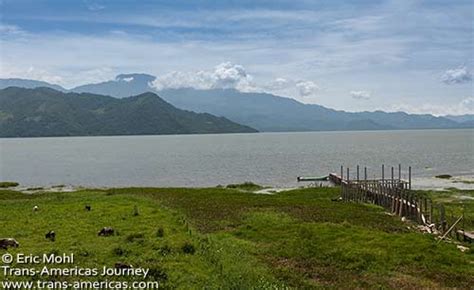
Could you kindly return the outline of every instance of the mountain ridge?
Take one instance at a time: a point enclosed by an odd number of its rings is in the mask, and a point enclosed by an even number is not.
[[[30,89],[14,87],[10,87],[0,90],[0,137],[35,137],[58,136],[88,136],[186,134],[219,133],[246,133],[257,132],[255,129],[238,124],[222,117],[217,117],[207,113],[197,113],[176,108],[153,93],[146,93],[127,98],[119,99],[107,96],[85,93],[66,93],[45,87]]]
[[[120,74],[113,80],[92,84],[82,85],[68,90],[74,92],[87,92],[121,98],[146,92],[158,93],[164,100],[181,109],[222,116],[237,123],[249,126],[261,131],[321,131],[344,130],[381,130],[404,129],[435,129],[458,128],[470,128],[474,127],[472,119],[463,120],[462,116],[438,117],[428,114],[410,114],[403,112],[365,111],[361,112],[350,112],[328,108],[315,104],[305,104],[291,98],[265,93],[247,93],[238,91],[234,89],[215,89],[201,90],[189,88],[165,89],[158,91],[150,85],[157,78],[148,74],[131,73],[133,74]],[[0,89],[3,82],[0,78]]]

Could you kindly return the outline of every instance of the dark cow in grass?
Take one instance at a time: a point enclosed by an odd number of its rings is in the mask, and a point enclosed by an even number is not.
[[[56,235],[54,231],[49,231],[45,236],[46,239],[50,239],[49,240],[54,242],[56,237]]]
[[[10,247],[18,248],[19,246],[19,244],[15,239],[11,238],[6,238],[4,239],[0,239],[0,249],[8,249]]]
[[[114,233],[114,229],[110,227],[105,227],[103,228],[98,232],[98,236],[112,236]]]

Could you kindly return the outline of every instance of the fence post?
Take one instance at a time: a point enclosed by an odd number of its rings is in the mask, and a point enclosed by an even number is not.
[[[430,219],[430,224],[433,224],[434,223],[433,210],[433,206],[431,198],[430,200],[430,217],[429,221]]]
[[[382,164],[382,182],[384,179],[384,164]]]
[[[411,191],[411,166],[409,166],[409,188]]]
[[[443,204],[440,204],[439,207],[440,215],[440,219],[441,231],[444,233],[446,230],[446,224],[445,209]]]

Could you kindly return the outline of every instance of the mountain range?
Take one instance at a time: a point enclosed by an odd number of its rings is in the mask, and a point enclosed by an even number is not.
[[[8,87],[0,91],[0,137],[28,137],[51,136],[126,135],[186,134],[211,133],[225,133],[256,132],[255,129],[235,123],[223,117],[217,117],[207,113],[197,113],[178,109],[151,92],[121,99],[88,93],[66,93],[45,87],[31,89],[15,87]]]
[[[266,93],[247,93],[232,89],[217,89],[201,90],[190,88],[166,89],[158,91],[150,84],[157,78],[147,74],[120,74],[114,80],[93,84],[82,85],[68,90],[62,88],[58,90],[82,93],[90,93],[111,96],[117,98],[124,98],[146,92],[155,92],[166,101],[180,109],[203,113],[208,113],[218,116],[222,116],[234,122],[254,128],[260,131],[319,131],[342,130],[375,130],[398,129],[474,128],[473,115],[437,117],[427,114],[410,114],[403,112],[385,112],[381,111],[369,112],[349,112],[336,110],[313,104],[304,104],[293,99]],[[17,78],[14,85],[22,87],[46,86],[57,90],[57,85],[47,84],[43,82],[28,80],[23,80],[23,85]],[[11,79],[0,79],[0,88],[5,87],[11,84]]]

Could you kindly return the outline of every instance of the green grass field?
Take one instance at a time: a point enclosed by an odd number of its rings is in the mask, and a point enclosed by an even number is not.
[[[168,188],[129,188],[102,190],[87,190],[69,193],[45,193],[29,195],[7,190],[0,191],[0,237],[13,237],[21,243],[19,249],[8,249],[12,253],[76,253],[76,265],[85,266],[114,265],[117,261],[151,269],[151,280],[159,280],[164,288],[261,289],[333,287],[340,288],[385,288],[448,287],[471,288],[474,283],[474,255],[472,250],[463,253],[450,243],[437,243],[433,236],[416,232],[413,226],[385,213],[382,208],[370,205],[330,201],[340,193],[338,188],[301,189],[270,195],[255,194],[238,188],[180,189]],[[118,234],[110,237],[98,237],[97,232],[104,226],[112,226]],[[47,241],[44,236],[51,229],[58,235],[55,242]],[[92,205],[92,211],[85,211],[85,204]],[[36,213],[32,209],[36,204],[40,208]],[[71,279],[57,277],[53,279]]]

